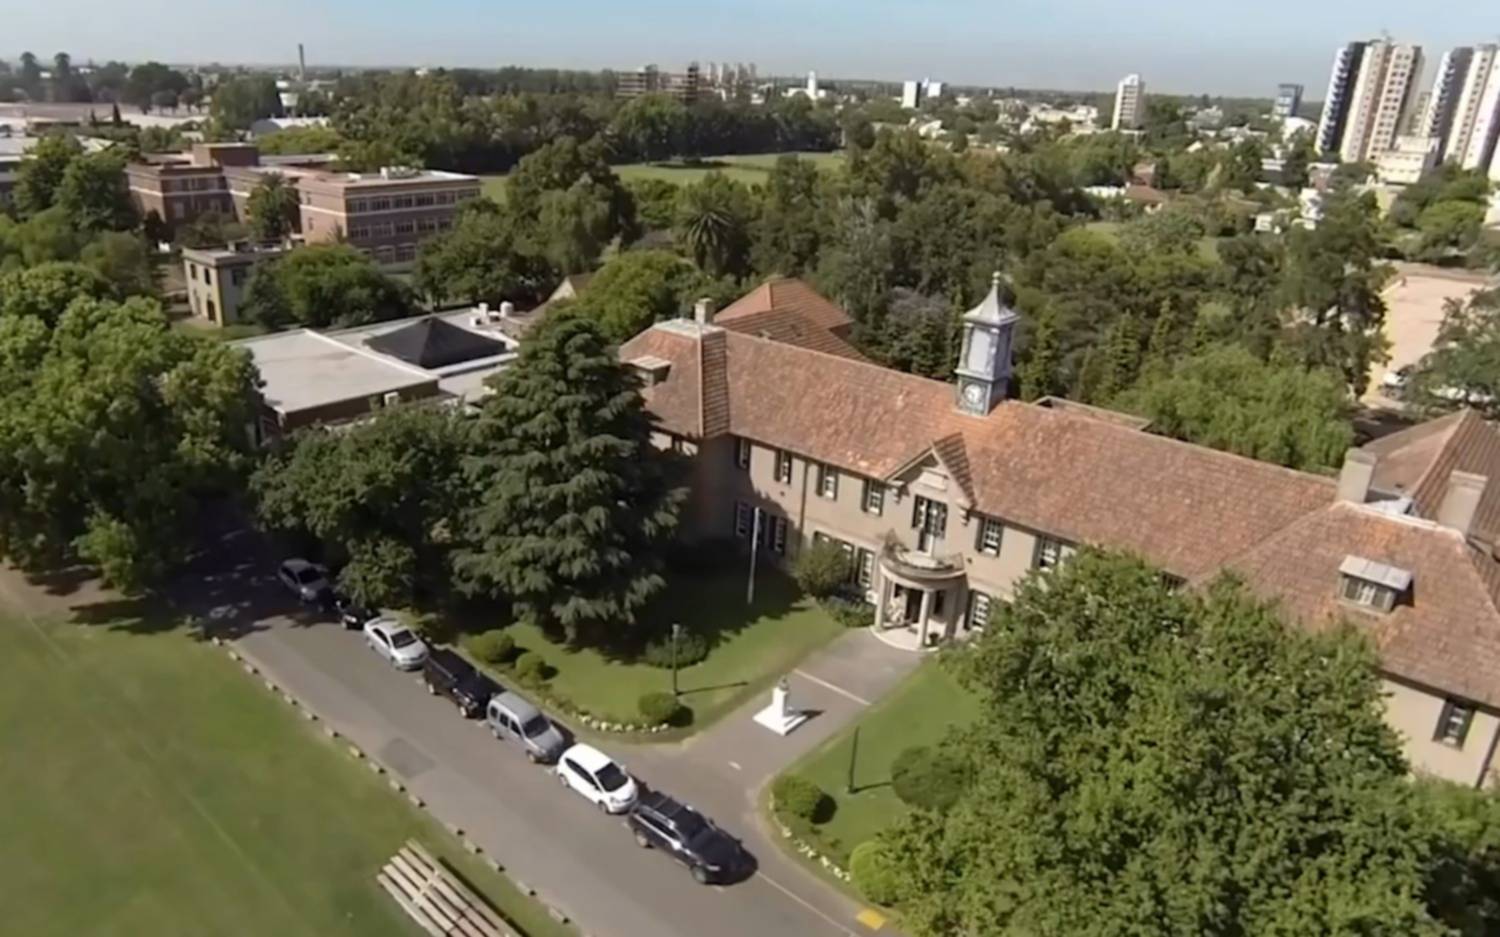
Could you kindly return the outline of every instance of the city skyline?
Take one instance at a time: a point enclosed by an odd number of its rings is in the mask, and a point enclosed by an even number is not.
[[[1437,23],[1426,11],[1386,0],[1364,4],[1357,16],[1284,0],[1212,11],[1213,30],[1204,32],[1202,6],[1167,5],[1134,11],[1124,19],[1104,0],[1023,1],[1003,14],[975,0],[954,0],[940,7],[832,0],[816,6],[779,0],[706,9],[682,0],[651,0],[627,6],[596,2],[504,9],[472,0],[436,0],[419,8],[380,0],[355,5],[343,0],[315,6],[275,0],[252,7],[218,7],[208,31],[201,16],[183,17],[180,4],[149,0],[124,8],[89,0],[60,0],[43,8],[27,7],[7,12],[7,41],[0,57],[12,61],[27,49],[44,58],[65,50],[80,62],[153,59],[182,63],[291,64],[299,41],[306,44],[311,65],[493,67],[508,64],[590,70],[631,68],[651,61],[670,69],[692,60],[758,62],[762,74],[795,75],[816,69],[826,80],[940,78],[951,84],[1107,92],[1125,73],[1139,73],[1160,93],[1271,97],[1280,82],[1304,83],[1314,99],[1325,85],[1331,56],[1340,43],[1388,34],[1398,41],[1424,46],[1433,62],[1446,49],[1500,38],[1500,20],[1479,0],[1460,0]]]

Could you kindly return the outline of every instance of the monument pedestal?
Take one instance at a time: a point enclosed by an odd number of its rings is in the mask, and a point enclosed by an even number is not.
[[[770,704],[755,714],[754,721],[779,735],[784,736],[796,729],[809,718],[807,713],[790,706],[787,682],[784,678],[773,688],[772,699]]]

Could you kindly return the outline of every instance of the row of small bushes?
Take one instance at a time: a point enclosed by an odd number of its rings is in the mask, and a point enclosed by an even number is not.
[[[544,657],[538,652],[518,649],[511,635],[502,631],[493,630],[471,637],[468,643],[470,651],[485,662],[499,667],[508,668],[518,681],[529,686],[535,686],[546,682],[548,675],[548,666]]]

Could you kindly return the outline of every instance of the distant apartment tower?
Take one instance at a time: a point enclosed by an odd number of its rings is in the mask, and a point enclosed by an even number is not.
[[[1460,47],[1447,51],[1440,60],[1434,80],[1416,130],[1417,135],[1437,138],[1437,157],[1440,161],[1446,157],[1449,138],[1453,131],[1460,98],[1463,92],[1474,56],[1474,48]]]
[[[916,80],[908,80],[903,83],[901,101],[902,107],[906,109],[916,109],[920,107],[922,100],[923,83]]]
[[[1111,127],[1116,130],[1129,129],[1137,129],[1142,125],[1145,112],[1145,84],[1139,74],[1131,74],[1126,76],[1118,83]]]
[[[1300,84],[1288,83],[1279,84],[1272,112],[1274,117],[1281,119],[1297,116],[1304,90],[1304,86]]]
[[[1339,151],[1349,114],[1354,85],[1368,44],[1363,42],[1353,42],[1341,47],[1335,54],[1316,139],[1318,152],[1330,154]]]
[[[1474,48],[1457,95],[1451,126],[1445,140],[1444,153],[1446,158],[1458,162],[1462,168],[1483,170],[1500,162],[1495,156],[1500,128],[1500,47],[1487,43]]]
[[[1367,42],[1349,97],[1347,113],[1337,151],[1344,162],[1359,162],[1374,158],[1393,147],[1396,138],[1403,128],[1416,97],[1424,57],[1420,46],[1394,43],[1388,40]]]
[[[626,98],[632,98],[650,94],[663,94],[677,99],[690,105],[697,99],[702,88],[699,65],[695,62],[688,65],[685,71],[680,73],[661,72],[654,63],[634,70],[616,73],[616,96]]]

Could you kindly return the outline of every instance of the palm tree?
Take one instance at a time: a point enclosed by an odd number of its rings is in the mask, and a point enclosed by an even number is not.
[[[683,189],[679,196],[677,215],[677,238],[701,269],[715,276],[736,275],[744,271],[748,252],[749,200],[742,186],[716,172],[708,175],[699,183]]]

